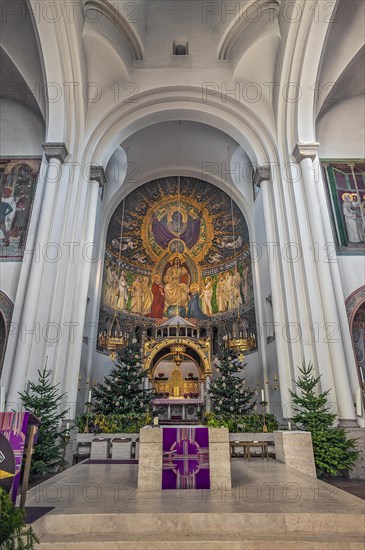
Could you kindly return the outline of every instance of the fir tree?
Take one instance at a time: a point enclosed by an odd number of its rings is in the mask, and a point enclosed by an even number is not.
[[[256,392],[245,386],[245,380],[242,375],[245,371],[245,364],[242,355],[225,347],[222,347],[216,360],[216,369],[219,374],[217,378],[212,381],[209,393],[211,400],[211,410],[218,417],[225,420],[235,417],[239,417],[253,409],[255,402],[250,401]],[[237,376],[240,372],[241,375]]]
[[[24,408],[39,418],[40,422],[36,445],[31,464],[31,474],[39,474],[54,473],[60,471],[65,467],[66,463],[64,459],[64,443],[62,440],[68,433],[67,429],[61,430],[60,428],[62,419],[67,415],[68,410],[61,411],[62,403],[65,394],[58,394],[58,388],[59,384],[53,385],[50,380],[52,371],[45,368],[43,371],[38,371],[38,383],[30,382],[29,390],[19,394]]]
[[[143,389],[143,380],[146,375],[142,368],[142,364],[141,355],[138,343],[134,342],[121,351],[109,375],[105,377],[103,384],[97,384],[93,391],[93,409],[96,414],[100,414],[142,415],[148,412],[152,398],[152,391]]]
[[[341,428],[333,426],[338,416],[332,412],[327,400],[330,389],[319,394],[316,389],[321,377],[315,377],[313,373],[313,364],[309,363],[307,368],[303,362],[302,368],[298,367],[301,374],[295,384],[300,391],[299,395],[289,390],[293,400],[295,415],[292,420],[302,429],[311,432],[315,463],[318,477],[334,476],[344,470],[352,468],[358,454],[354,449],[356,440],[347,438],[345,431]]]

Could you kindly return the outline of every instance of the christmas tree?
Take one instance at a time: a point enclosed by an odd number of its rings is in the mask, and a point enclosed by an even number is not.
[[[101,414],[142,415],[148,412],[152,398],[152,391],[143,389],[143,380],[146,375],[142,368],[142,361],[138,342],[134,341],[121,351],[112,369],[107,377],[105,377],[103,384],[97,384],[93,391],[93,409],[96,414]]]
[[[294,422],[302,429],[311,432],[315,463],[318,477],[326,477],[330,475],[335,475],[346,469],[351,469],[359,453],[354,450],[356,440],[347,439],[345,431],[341,428],[333,426],[337,416],[331,410],[327,399],[330,389],[319,394],[316,389],[321,377],[314,377],[313,372],[313,364],[309,363],[307,368],[304,363],[299,370],[301,375],[294,384],[300,389],[300,395],[289,390],[293,400],[293,408],[296,414],[293,418]]]
[[[44,371],[38,371],[38,383],[30,382],[29,390],[19,394],[24,408],[39,418],[40,422],[36,445],[31,464],[31,474],[42,474],[58,472],[65,467],[66,463],[64,459],[64,443],[63,438],[68,435],[68,429],[60,430],[61,420],[67,415],[68,410],[61,410],[63,399],[66,394],[58,394],[58,388],[59,384],[52,385],[51,380],[51,370],[47,370],[45,366]]]
[[[245,372],[244,356],[240,353],[230,350],[225,347],[222,347],[217,359],[215,359],[216,369],[219,374],[217,378],[213,380],[209,393],[211,400],[211,410],[218,417],[225,420],[232,418],[241,416],[252,410],[255,404],[252,400],[255,392],[246,386],[245,380],[242,376]]]

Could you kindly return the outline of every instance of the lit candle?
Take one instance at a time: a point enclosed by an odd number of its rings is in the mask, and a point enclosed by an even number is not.
[[[88,402],[91,402],[92,396],[92,390],[89,390],[88,398]]]
[[[265,402],[265,396],[264,389],[261,389],[261,402]]]

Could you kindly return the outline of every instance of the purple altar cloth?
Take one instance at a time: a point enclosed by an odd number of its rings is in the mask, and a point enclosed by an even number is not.
[[[209,453],[209,435],[208,428],[175,428],[163,428],[163,460],[162,483],[162,489],[210,489]]]

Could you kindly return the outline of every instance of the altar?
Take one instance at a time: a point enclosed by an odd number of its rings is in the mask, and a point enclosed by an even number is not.
[[[171,398],[165,399],[155,399],[153,402],[153,414],[159,418],[159,423],[182,423],[187,422],[198,423],[204,403],[203,399],[188,398],[188,399]]]
[[[140,430],[140,445],[138,471],[138,489],[159,491],[169,489],[216,489],[223,486],[225,490],[231,488],[231,473],[229,433],[227,428],[213,428],[196,425],[188,425],[172,427],[154,427],[146,426]]]

